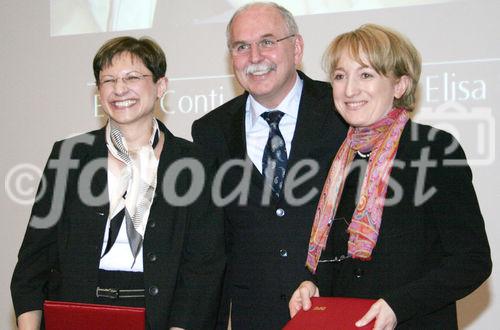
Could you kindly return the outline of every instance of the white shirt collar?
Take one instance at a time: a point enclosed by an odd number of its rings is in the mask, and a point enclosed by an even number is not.
[[[251,117],[250,127],[253,127],[259,118],[261,114],[267,111],[275,110],[279,110],[283,112],[287,115],[292,117],[296,119],[298,115],[298,111],[303,84],[303,80],[297,74],[295,84],[287,95],[277,107],[272,109],[269,109],[260,104],[252,95],[249,95],[247,102],[247,111],[250,111],[251,114],[250,119]]]

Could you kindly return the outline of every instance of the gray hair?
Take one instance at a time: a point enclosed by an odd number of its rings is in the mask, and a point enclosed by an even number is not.
[[[231,31],[233,23],[235,19],[238,15],[251,8],[256,7],[269,7],[277,9],[281,15],[284,21],[289,34],[295,34],[295,35],[299,33],[298,27],[294,17],[292,13],[285,8],[273,2],[253,2],[248,4],[244,5],[237,9],[231,18],[227,26],[226,31],[227,44],[230,48]]]

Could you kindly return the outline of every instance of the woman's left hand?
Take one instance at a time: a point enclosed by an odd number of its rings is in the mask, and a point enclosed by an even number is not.
[[[373,330],[394,330],[397,324],[397,319],[395,313],[385,300],[380,299],[375,302],[364,316],[354,324],[358,327],[364,326],[369,323],[374,319],[376,319],[375,324]]]

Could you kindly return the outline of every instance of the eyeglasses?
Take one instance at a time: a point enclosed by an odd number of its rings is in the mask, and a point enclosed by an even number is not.
[[[250,43],[241,42],[231,45],[230,49],[232,56],[237,56],[246,55],[250,53],[253,44],[256,44],[260,51],[269,51],[277,47],[278,43],[285,40],[296,36],[296,34],[291,34],[291,35],[278,39],[271,37],[267,37],[260,40],[256,42]]]
[[[125,75],[126,76],[121,77],[107,76],[103,76],[99,81],[99,87],[109,88],[110,87],[114,87],[118,81],[120,78],[124,84],[129,87],[135,86],[138,84],[147,77],[152,76],[151,74],[142,74],[138,72],[130,72]]]

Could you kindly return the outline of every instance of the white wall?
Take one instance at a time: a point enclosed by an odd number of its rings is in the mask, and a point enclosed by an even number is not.
[[[103,16],[94,16],[84,0],[27,1],[1,0],[0,21],[0,57],[3,63],[0,76],[2,108],[0,115],[1,153],[0,172],[5,184],[0,201],[3,217],[0,221],[1,260],[0,279],[0,329],[14,328],[14,320],[8,285],[27,222],[35,188],[52,144],[55,140],[100,127],[104,121],[95,105],[91,60],[98,48],[106,39],[125,34],[136,36],[149,35],[162,45],[167,55],[170,86],[158,115],[175,134],[189,138],[191,122],[238,93],[228,61],[225,45],[225,25],[238,1],[222,0],[197,1],[187,0],[168,0],[148,1],[145,9],[136,12],[133,20],[142,30],[112,31],[131,27],[120,18],[131,14],[125,0],[115,2],[113,7],[117,14],[112,22],[103,22]],[[408,0],[364,1],[371,6],[386,8],[363,10],[359,7],[363,1],[280,1],[295,12],[305,43],[304,70],[315,79],[326,79],[320,67],[320,58],[329,41],[336,35],[368,22],[388,25],[406,34],[421,52],[424,63],[421,85],[420,107],[415,120],[442,125],[455,133],[464,147],[472,164],[475,184],[486,224],[493,255],[494,272],[490,279],[473,294],[459,302],[459,321],[462,329],[493,329],[500,323],[500,281],[498,273],[500,226],[497,220],[500,183],[498,153],[499,138],[494,126],[500,109],[500,61],[499,22],[500,2],[491,0],[463,1],[431,1]],[[51,26],[51,14],[55,21]],[[112,32],[96,32],[108,29]]]

